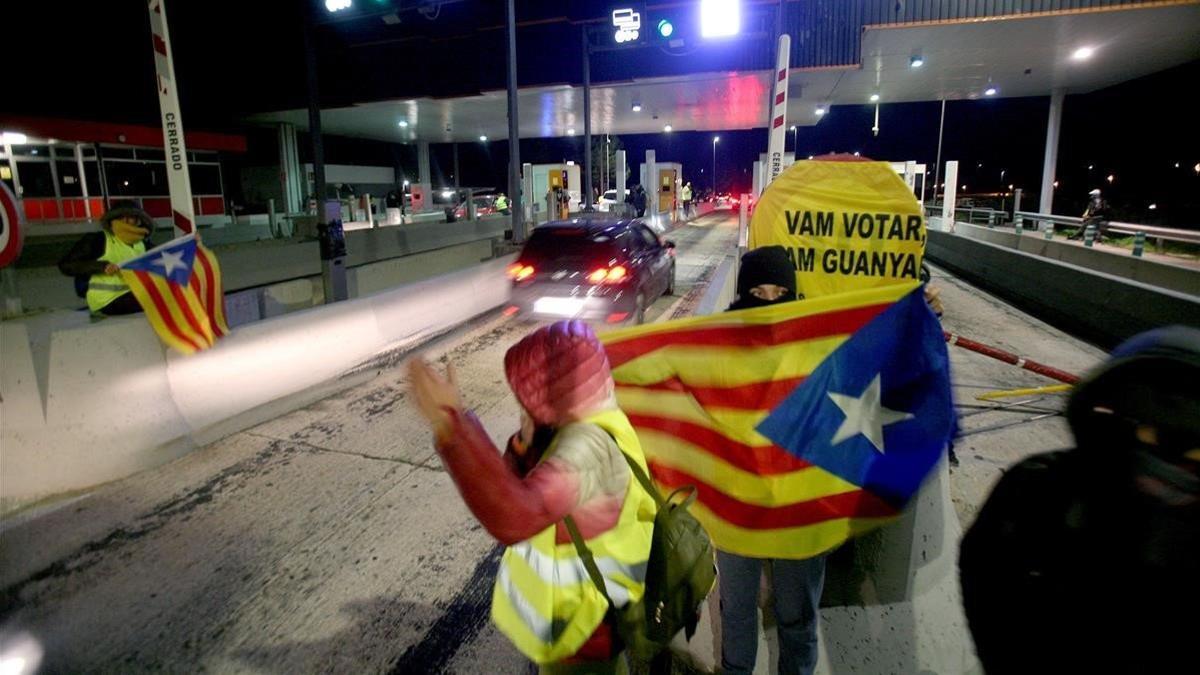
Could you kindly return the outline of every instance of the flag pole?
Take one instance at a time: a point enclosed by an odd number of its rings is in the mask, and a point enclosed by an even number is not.
[[[173,62],[171,56],[170,40],[164,4],[165,0],[148,0],[156,76],[156,83],[160,106],[167,174],[175,237],[183,236],[195,231],[195,217],[182,121]]]

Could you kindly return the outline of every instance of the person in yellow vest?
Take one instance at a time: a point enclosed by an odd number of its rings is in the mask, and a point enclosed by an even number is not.
[[[76,293],[86,299],[89,310],[94,314],[111,315],[133,314],[143,310],[119,274],[118,265],[143,254],[153,246],[149,238],[154,228],[154,220],[132,202],[117,202],[101,217],[101,231],[85,234],[58,263],[61,273],[76,278]]]
[[[511,210],[508,199],[504,192],[500,192],[495,201],[495,210],[500,213],[506,215],[511,215]]]
[[[505,353],[505,373],[522,411],[521,430],[512,436],[502,457],[475,415],[465,409],[450,368],[445,378],[419,357],[409,363],[415,403],[434,429],[436,448],[468,507],[489,533],[506,546],[494,584],[491,613],[499,630],[544,673],[625,673],[629,670],[608,602],[591,581],[562,520],[571,515],[604,577],[608,595],[618,609],[643,598],[656,507],[653,498],[634,480],[621,452],[646,470],[645,459],[637,437],[626,416],[617,408],[607,356],[590,327],[581,321],[560,321],[532,332]]]

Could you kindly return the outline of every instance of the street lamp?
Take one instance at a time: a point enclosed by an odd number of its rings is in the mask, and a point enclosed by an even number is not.
[[[716,147],[721,137],[714,135],[712,145],[713,158],[712,163],[712,170],[713,192],[715,196],[717,191],[716,178],[716,171],[715,167],[716,161]]]

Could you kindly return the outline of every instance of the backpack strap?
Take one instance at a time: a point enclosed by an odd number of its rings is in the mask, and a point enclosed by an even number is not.
[[[592,553],[586,544],[573,518],[569,515],[564,518],[564,522],[573,543],[593,583],[611,607],[616,608],[608,594],[603,577],[596,564]]]

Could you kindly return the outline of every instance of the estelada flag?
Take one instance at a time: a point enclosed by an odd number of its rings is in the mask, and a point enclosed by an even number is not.
[[[890,521],[903,509],[941,457],[952,435],[954,420],[946,348],[941,329],[915,282],[609,332],[602,337],[613,371],[619,405],[636,428],[653,477],[666,490],[695,485],[698,497],[692,509],[720,549],[744,556],[803,559],[831,550],[850,538]]]
[[[216,340],[229,332],[225,317],[223,292],[219,265],[215,255],[202,246],[193,234],[172,240],[122,264],[121,276],[136,297],[151,325],[166,345],[186,354],[190,354],[211,347]]]
[[[795,162],[767,187],[758,203],[749,226],[749,248],[783,245],[797,271],[797,292],[801,299],[918,280],[926,239],[926,226],[922,208],[912,191],[889,164],[851,156],[832,156],[819,159]]]

